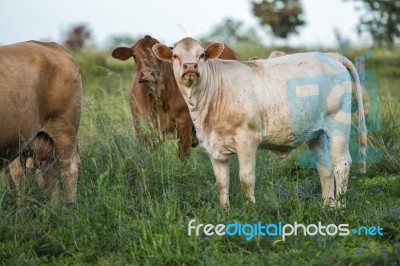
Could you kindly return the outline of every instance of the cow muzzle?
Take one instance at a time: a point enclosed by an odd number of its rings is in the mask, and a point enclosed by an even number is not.
[[[154,72],[149,70],[150,71],[141,71],[139,74],[139,83],[149,82],[151,83],[155,83],[155,74]]]
[[[200,75],[198,68],[198,64],[196,63],[184,63],[182,66],[182,74],[181,76],[186,80],[190,80],[192,81],[198,78]]]

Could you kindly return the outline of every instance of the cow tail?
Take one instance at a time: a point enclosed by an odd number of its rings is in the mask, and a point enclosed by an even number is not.
[[[359,77],[356,69],[352,62],[348,59],[342,56],[343,64],[347,69],[350,73],[354,81],[356,87],[355,91],[358,107],[358,123],[359,121],[358,130],[358,139],[360,147],[359,152],[360,158],[359,163],[360,161],[360,172],[365,174],[366,170],[366,160],[367,154],[366,156],[367,144],[367,131],[365,123],[365,116],[363,104],[363,94],[361,85]]]

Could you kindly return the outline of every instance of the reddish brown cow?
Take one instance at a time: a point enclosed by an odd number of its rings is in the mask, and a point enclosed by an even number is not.
[[[149,122],[156,128],[160,129],[164,135],[173,134],[179,139],[180,149],[180,155],[186,156],[190,156],[190,146],[195,147],[198,143],[197,139],[194,134],[194,129],[188,108],[179,90],[173,74],[172,63],[163,61],[156,58],[151,48],[159,42],[150,36],[146,35],[130,48],[126,47],[118,47],[112,53],[113,57],[124,61],[132,57],[135,62],[137,71],[132,84],[130,94],[129,101],[134,123],[134,130],[137,132],[140,128],[142,118]],[[226,46],[219,58],[223,59],[228,59],[239,60],[239,58],[233,50]],[[210,42],[203,45],[208,46]]]

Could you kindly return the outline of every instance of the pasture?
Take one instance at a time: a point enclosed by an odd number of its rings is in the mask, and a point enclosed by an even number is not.
[[[367,174],[362,177],[356,163],[351,170],[345,208],[331,210],[322,207],[321,186],[316,169],[302,167],[301,157],[305,149],[295,150],[286,161],[280,161],[269,151],[257,151],[256,206],[247,206],[239,183],[237,159],[231,160],[230,209],[220,209],[218,202],[218,193],[210,160],[201,147],[193,149],[191,158],[183,161],[178,158],[176,141],[161,142],[157,137],[153,140],[156,148],[151,149],[144,145],[142,136],[132,136],[131,117],[127,101],[134,65],[132,60],[121,62],[112,58],[109,51],[89,49],[72,55],[81,67],[83,82],[83,112],[79,136],[82,161],[78,184],[77,203],[71,206],[61,204],[51,205],[43,197],[33,176],[26,176],[19,194],[9,178],[5,173],[1,174],[0,191],[0,262],[7,264],[23,265],[30,264],[169,265],[231,265],[235,264],[264,265],[349,265],[400,265],[400,88],[400,50],[372,49],[372,55],[367,59],[366,68],[376,71],[380,104],[381,129],[368,135],[369,145],[379,152],[380,158],[367,166]],[[384,236],[359,236],[352,233],[347,236],[289,236],[282,242],[281,237],[257,236],[248,241],[245,236],[188,236],[188,222],[196,218],[196,224],[270,223],[335,224],[349,223],[349,230],[363,226],[381,226]],[[269,52],[260,47],[232,46],[243,59],[252,56],[266,57]],[[349,51],[347,55],[353,62],[355,56],[363,54],[366,50]]]

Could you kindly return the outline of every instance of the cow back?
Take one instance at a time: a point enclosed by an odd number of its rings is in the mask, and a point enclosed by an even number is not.
[[[45,130],[47,125],[50,120],[64,119],[76,133],[80,119],[81,91],[81,81],[79,68],[65,49],[55,43],[45,43],[32,41],[0,47],[0,89],[0,141],[0,168],[16,157],[21,149],[27,145],[40,131]]]

